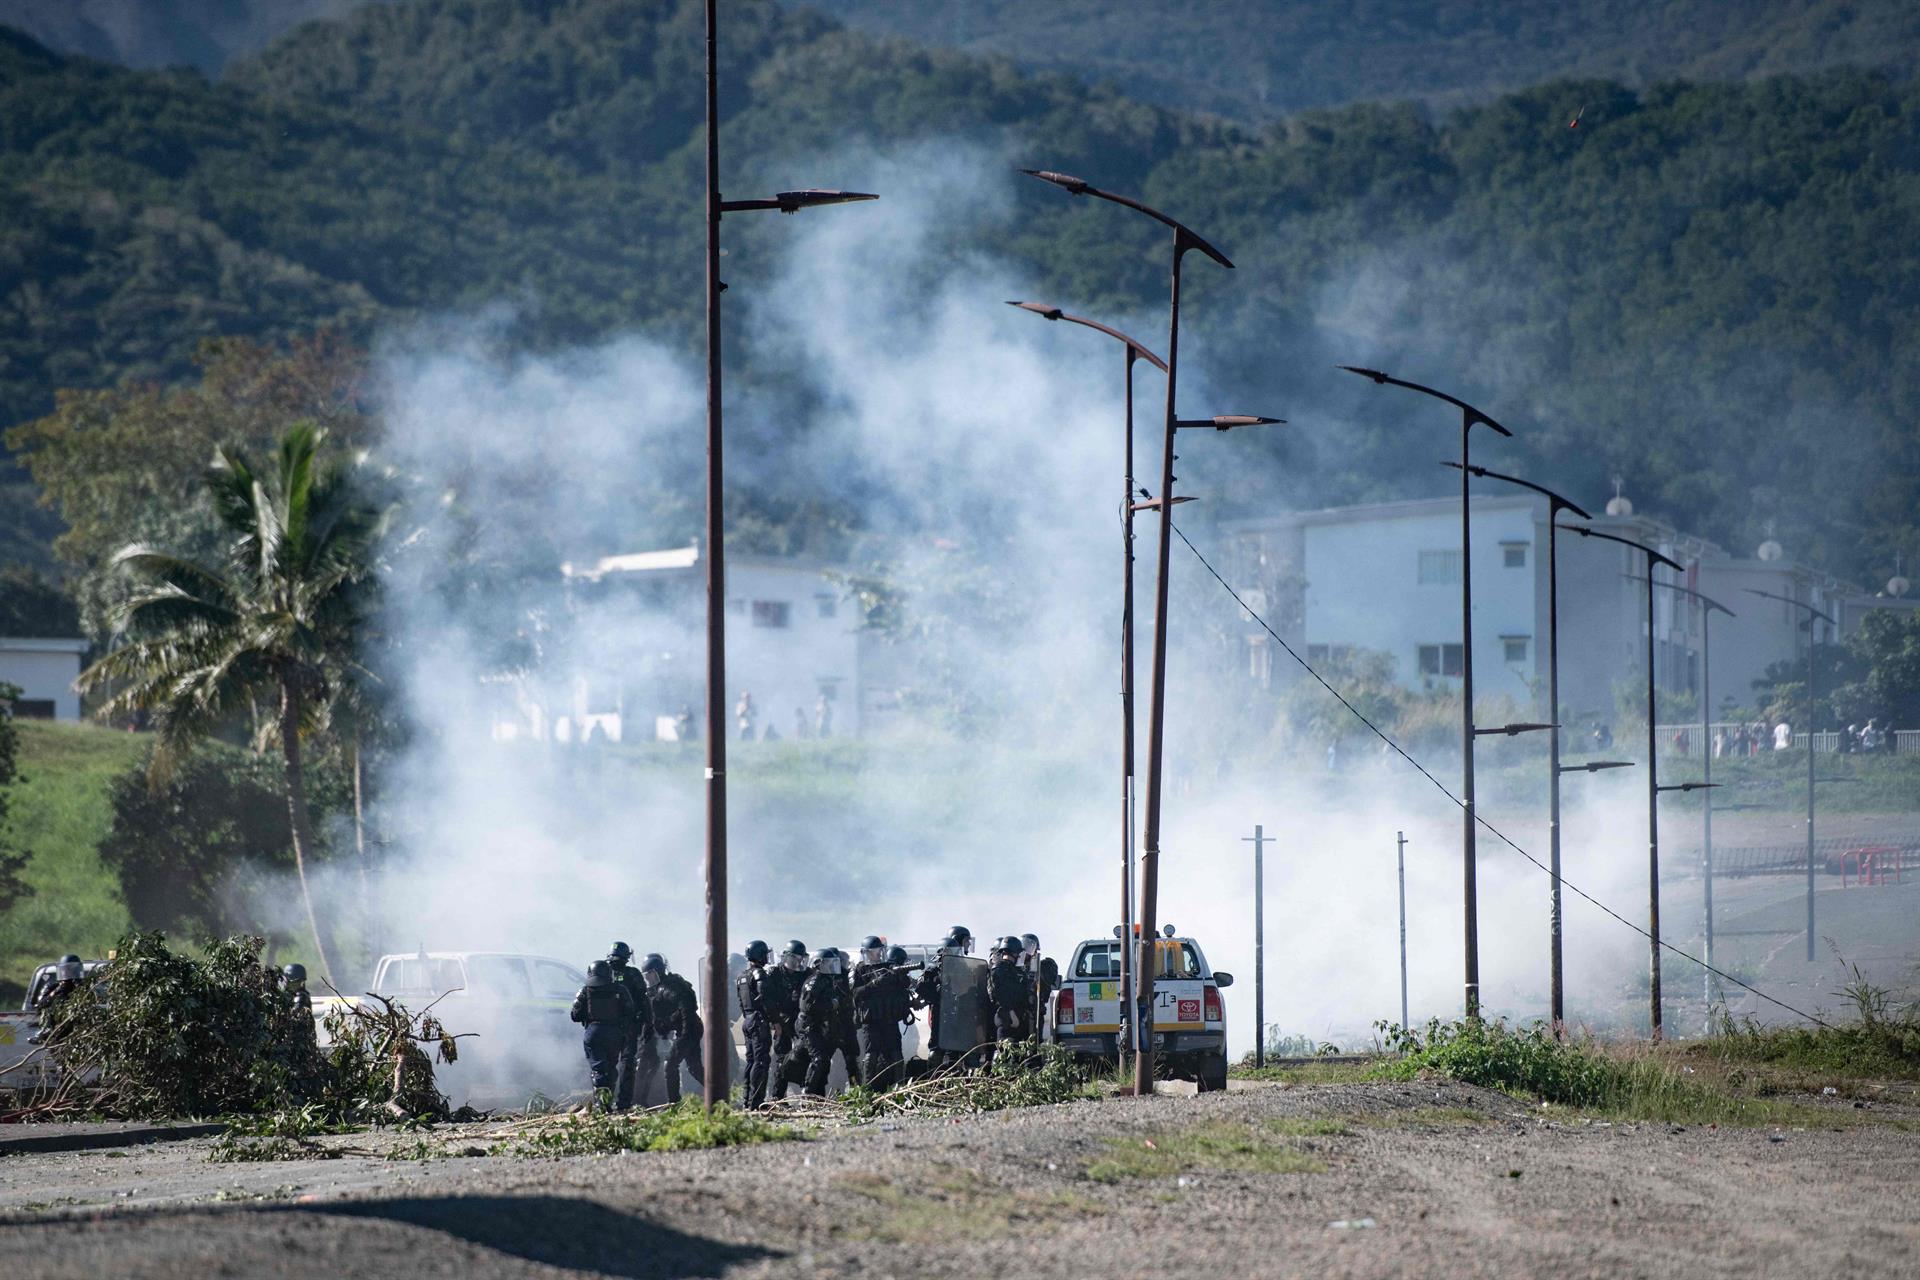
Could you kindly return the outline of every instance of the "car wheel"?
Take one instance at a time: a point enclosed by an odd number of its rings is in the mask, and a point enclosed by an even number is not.
[[[1198,1091],[1202,1093],[1208,1092],[1223,1091],[1227,1088],[1228,1066],[1227,1056],[1223,1052],[1216,1055],[1211,1055],[1201,1060],[1197,1080]]]

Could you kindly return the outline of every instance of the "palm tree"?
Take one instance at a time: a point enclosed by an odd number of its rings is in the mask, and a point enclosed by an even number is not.
[[[224,563],[212,567],[139,543],[120,550],[113,562],[143,583],[114,619],[124,642],[81,674],[81,687],[109,689],[104,712],[149,711],[157,736],[150,770],[162,778],[194,745],[220,729],[244,719],[262,701],[277,704],[278,718],[261,726],[263,740],[277,736],[284,764],[293,855],[320,968],[330,984],[336,972],[331,934],[315,910],[307,871],[313,847],[302,759],[302,734],[324,723],[330,700],[344,679],[359,679],[354,644],[373,584],[372,553],[384,523],[383,513],[355,498],[348,469],[316,463],[323,432],[305,421],[289,428],[281,442],[276,476],[267,484],[238,453],[223,449],[205,478],[217,517],[232,537]]]

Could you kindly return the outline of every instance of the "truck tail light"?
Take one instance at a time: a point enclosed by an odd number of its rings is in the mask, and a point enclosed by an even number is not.
[[[1074,1025],[1075,1015],[1074,989],[1069,986],[1061,989],[1058,995],[1055,1008],[1056,1028],[1070,1028]]]
[[[1210,985],[1204,989],[1204,1020],[1208,1022],[1220,1022],[1223,1017],[1221,999],[1217,988]]]

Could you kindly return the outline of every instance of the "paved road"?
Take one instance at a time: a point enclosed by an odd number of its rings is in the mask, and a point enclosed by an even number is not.
[[[209,1164],[204,1140],[117,1153],[0,1158],[0,1256],[10,1277],[391,1276],[1091,1276],[1143,1271],[1208,1276],[1691,1277],[1911,1276],[1920,1253],[1920,1111],[1833,1109],[1836,1126],[1784,1131],[1549,1123],[1503,1096],[1451,1084],[1243,1088],[1220,1095],[1127,1099],[837,1131],[810,1142],[721,1152],[542,1160],[501,1157],[400,1161],[366,1157],[255,1165]]]

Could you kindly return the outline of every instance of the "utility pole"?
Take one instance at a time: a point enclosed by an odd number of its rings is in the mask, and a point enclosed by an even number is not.
[[[1408,975],[1406,938],[1406,906],[1404,860],[1405,839],[1404,831],[1398,831],[1397,836],[1397,857],[1399,908],[1399,950],[1401,1006],[1401,1027],[1403,1031],[1409,1029]]]
[[[1815,720],[1817,638],[1816,619],[1825,621],[1838,632],[1838,626],[1834,619],[1805,603],[1789,597],[1747,587],[1748,593],[1782,602],[1807,614],[1807,629],[1809,639],[1807,709],[1806,720],[1807,738],[1806,895],[1806,961],[1811,964],[1815,959],[1815,903],[1816,881],[1815,840]]]
[[[1265,839],[1262,825],[1256,824],[1252,837],[1242,840],[1254,845],[1254,901],[1256,1022],[1257,1032],[1255,1062],[1256,1068],[1264,1066],[1265,1023],[1264,1018],[1264,934],[1263,911],[1264,899],[1263,876],[1263,854]]]

